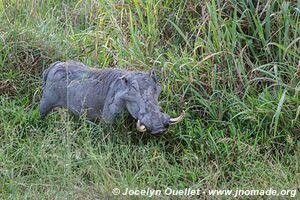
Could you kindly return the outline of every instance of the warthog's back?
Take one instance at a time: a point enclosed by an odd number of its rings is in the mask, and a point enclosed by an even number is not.
[[[102,69],[90,68],[78,62],[72,61],[65,62],[54,62],[44,73],[43,95],[42,102],[49,107],[65,107],[75,114],[81,114],[86,111],[89,118],[99,118],[102,109],[108,93],[109,89],[114,82],[119,77],[126,72],[118,69]],[[41,108],[41,113],[47,114],[47,112],[42,112]]]

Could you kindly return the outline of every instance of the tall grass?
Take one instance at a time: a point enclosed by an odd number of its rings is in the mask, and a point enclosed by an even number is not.
[[[226,188],[291,189],[300,185],[299,175],[300,91],[300,8],[296,1],[275,0],[271,1],[223,0],[203,1],[171,0],[161,1],[92,1],[64,1],[52,0],[46,1],[13,0],[0,2],[0,102],[0,198],[57,199],[74,199],[113,198],[111,192],[112,188],[155,188],[162,189],[168,186],[208,189]],[[69,59],[78,60],[90,66],[124,68],[134,70],[157,70],[163,89],[160,103],[165,111],[174,116],[186,109],[187,116],[182,124],[171,127],[165,136],[158,138],[136,132],[133,121],[127,116],[121,116],[114,127],[103,123],[95,124],[83,118],[74,119],[63,110],[53,112],[44,121],[39,118],[38,107],[41,91],[41,73],[52,61]]]

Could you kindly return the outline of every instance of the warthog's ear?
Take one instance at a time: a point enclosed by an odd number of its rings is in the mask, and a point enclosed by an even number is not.
[[[126,85],[128,82],[128,81],[126,77],[126,75],[124,75],[120,77],[117,79],[121,79]]]
[[[153,78],[154,81],[157,82],[157,78],[155,70],[156,69],[152,69],[149,73],[150,77]]]

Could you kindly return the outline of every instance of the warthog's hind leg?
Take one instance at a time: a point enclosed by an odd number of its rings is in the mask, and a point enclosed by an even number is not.
[[[54,105],[49,104],[43,97],[40,103],[40,114],[41,118],[45,118],[48,113],[54,108]]]
[[[52,95],[48,95],[48,93],[44,93],[40,102],[40,114],[41,118],[47,117],[45,116],[55,108],[57,107],[61,107],[62,105],[60,101],[59,100],[58,96],[57,96],[52,93]]]

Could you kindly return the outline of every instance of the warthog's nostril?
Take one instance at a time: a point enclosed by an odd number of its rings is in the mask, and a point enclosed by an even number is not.
[[[162,128],[154,131],[151,131],[151,134],[159,135],[163,133],[167,130],[166,128]]]

